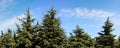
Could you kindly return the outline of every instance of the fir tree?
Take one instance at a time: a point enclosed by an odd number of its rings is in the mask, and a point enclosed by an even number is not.
[[[112,48],[113,48],[114,42],[114,37],[116,37],[112,34],[110,33],[115,29],[112,29],[113,25],[109,19],[108,17],[106,21],[105,20],[105,25],[101,28],[105,29],[97,34],[101,35],[100,36],[96,38],[96,40],[98,44],[99,46],[100,44],[100,46],[105,48],[107,46],[111,47]]]
[[[120,37],[119,35],[118,39],[116,39],[114,44],[114,48],[120,48]]]
[[[35,48],[36,44],[35,43],[36,40],[35,39],[37,36],[37,34],[35,33],[39,32],[35,30],[37,30],[36,27],[38,25],[32,25],[32,22],[36,19],[32,19],[31,16],[29,9],[28,8],[26,15],[25,13],[26,17],[27,18],[19,19],[22,23],[21,28],[19,25],[15,25],[17,26],[17,32],[16,30],[17,34],[17,38],[16,36],[17,40],[16,48]]]
[[[64,32],[64,31],[60,26],[60,20],[59,19],[55,17],[56,13],[55,9],[53,8],[49,11],[48,12],[45,16],[42,24],[43,24],[41,32],[39,33],[40,39],[41,43],[40,41],[40,46],[43,48],[56,48],[64,43],[65,37],[66,39]]]
[[[89,35],[84,32],[83,29],[82,29],[78,26],[77,25],[76,30],[73,30],[73,34],[74,33],[70,38],[69,41],[70,39],[70,44],[72,45],[69,45],[73,47],[71,48],[77,48],[84,47],[82,48],[90,47],[92,45],[92,41]]]
[[[32,46],[36,48],[41,48],[39,45],[40,41],[41,43],[40,39],[39,34],[41,31],[41,27],[39,23],[37,22],[38,23],[34,26],[33,27],[33,32],[34,30],[33,36],[33,40],[32,38],[33,43]]]
[[[9,28],[7,32],[7,33],[1,36],[3,37],[0,39],[0,48],[15,48],[15,43],[14,39],[12,35],[12,32]]]

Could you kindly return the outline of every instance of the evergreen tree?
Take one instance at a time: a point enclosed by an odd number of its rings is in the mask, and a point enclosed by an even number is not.
[[[114,48],[120,48],[120,37],[119,35],[118,39],[116,39],[114,44]]]
[[[60,26],[60,20],[59,19],[55,17],[56,13],[55,9],[53,8],[49,11],[48,12],[45,16],[42,24],[43,24],[41,32],[39,33],[40,39],[40,45],[39,43],[40,47],[45,48],[57,48],[57,47],[62,45],[64,42],[66,37],[64,31]]]
[[[113,48],[114,42],[114,37],[116,37],[112,34],[110,33],[115,29],[112,29],[113,24],[111,22],[108,17],[106,21],[105,20],[105,25],[101,28],[105,29],[97,34],[101,35],[100,36],[96,38],[96,40],[98,44],[98,46],[101,46],[103,48],[108,47],[108,46],[112,48]]]
[[[73,34],[74,33],[70,38],[69,41],[70,39],[70,44],[72,45],[69,45],[73,47],[71,48],[80,48],[80,47],[84,48],[92,46],[92,44],[93,44],[91,39],[89,35],[84,32],[83,29],[82,29],[78,26],[77,25],[76,30],[73,30]]]
[[[26,14],[26,18],[20,19],[19,19],[22,23],[21,28],[19,25],[15,25],[17,26],[17,37],[16,37],[17,39],[16,43],[17,41],[16,48],[35,48],[35,47],[37,43],[35,41],[37,40],[35,40],[37,36],[37,33],[39,29],[35,29],[38,28],[36,26],[38,25],[32,25],[32,22],[36,19],[32,19],[31,16],[29,9],[28,9]],[[36,43],[36,44],[35,45],[35,43]]]
[[[33,35],[33,40],[32,38],[33,44],[31,45],[35,48],[41,48],[39,45],[40,41],[41,43],[40,39],[39,34],[41,31],[41,27],[39,23],[37,22],[38,23],[34,26],[33,27],[34,34]]]
[[[12,35],[12,32],[9,28],[7,32],[7,33],[3,35],[2,36],[0,40],[0,48],[14,48],[15,47],[15,43],[14,39]]]

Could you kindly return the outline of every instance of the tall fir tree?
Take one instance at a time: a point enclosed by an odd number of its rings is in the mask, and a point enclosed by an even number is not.
[[[62,45],[64,42],[66,37],[64,31],[60,26],[60,22],[59,18],[56,18],[55,14],[56,16],[56,12],[54,8],[53,8],[49,11],[48,12],[45,16],[43,20],[43,23],[41,24],[43,24],[41,32],[39,33],[40,39],[40,46],[43,48],[57,48],[57,47]]]
[[[109,16],[105,22],[105,25],[102,27],[103,29],[104,30],[98,33],[100,36],[96,38],[96,42],[97,42],[99,48],[101,45],[102,48],[109,47],[113,48],[114,42],[114,37],[116,36],[110,33],[115,29],[112,29],[113,25],[109,19]]]
[[[86,48],[92,46],[92,44],[93,44],[91,39],[89,35],[84,32],[83,29],[82,29],[78,26],[77,25],[76,30],[73,30],[73,34],[74,33],[70,38],[69,40],[71,45],[69,45],[73,48],[81,48],[79,47]]]
[[[32,24],[35,19],[32,19],[31,17],[30,10],[28,8],[26,15],[25,13],[26,17],[27,18],[19,19],[22,23],[22,25],[21,26],[17,25],[16,24],[17,28],[17,32],[16,30],[17,34],[17,38],[16,36],[17,40],[16,48],[35,48],[35,47],[37,43],[36,42],[37,38],[36,40],[37,34],[39,31],[37,30],[39,30],[37,26],[39,25],[32,25]]]

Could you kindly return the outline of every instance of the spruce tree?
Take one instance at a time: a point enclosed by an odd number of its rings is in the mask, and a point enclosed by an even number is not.
[[[26,15],[25,13],[26,17],[27,18],[19,19],[22,23],[22,25],[21,26],[17,25],[16,24],[17,28],[17,32],[16,30],[17,34],[17,38],[16,36],[17,40],[16,48],[35,48],[35,47],[37,43],[34,42],[36,42],[35,38],[37,37],[37,33],[39,29],[35,29],[38,28],[36,26],[38,25],[32,25],[32,24],[35,19],[32,19],[31,17],[30,10],[28,8]]]
[[[40,39],[39,34],[41,31],[41,27],[39,23],[37,21],[37,24],[33,26],[33,32],[34,30],[33,37],[32,41],[33,41],[32,47],[37,48],[41,48],[39,45],[40,41],[41,43]]]
[[[114,44],[115,48],[120,48],[120,37],[119,35],[118,39],[116,39]]]
[[[48,12],[45,16],[43,20],[43,24],[42,22],[43,26],[42,24],[42,29],[40,33],[39,32],[40,40],[40,45],[39,43],[40,47],[45,48],[57,48],[57,47],[62,45],[64,42],[66,37],[64,31],[60,26],[60,22],[59,18],[56,18],[55,14],[56,16],[56,12],[54,8],[53,8],[49,11]]]
[[[71,48],[78,48],[82,47],[83,48],[90,47],[92,45],[92,41],[89,35],[84,32],[83,29],[82,29],[78,26],[77,25],[76,30],[73,30],[73,34],[74,33],[70,38],[69,41],[70,39],[70,44],[72,45],[69,45],[73,47]]]
[[[109,16],[105,22],[105,25],[102,27],[103,29],[104,30],[98,33],[100,36],[96,38],[96,39],[98,46],[101,46],[102,48],[109,47],[113,48],[114,42],[114,37],[116,36],[110,33],[115,29],[112,29],[113,25],[109,19]]]
[[[0,40],[0,48],[15,48],[15,41],[12,35],[12,32],[9,28],[7,32],[7,33],[3,35],[2,36]]]

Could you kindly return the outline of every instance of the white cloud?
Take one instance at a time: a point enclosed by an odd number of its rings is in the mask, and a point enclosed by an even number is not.
[[[18,19],[16,18],[23,18],[24,16],[24,14],[21,14],[23,15],[13,17],[9,19],[5,20],[7,21],[0,22],[0,27],[1,25],[0,30],[5,30],[5,29],[15,25],[15,23],[19,23]]]
[[[88,17],[96,17],[105,18],[109,16],[110,17],[115,15],[115,13],[102,10],[92,9],[91,10],[86,8],[76,8],[72,9],[61,9],[59,16],[60,15],[61,16],[65,15],[72,16],[81,17],[79,16]]]
[[[97,33],[99,30],[102,30],[101,26],[104,25],[104,23],[107,18],[109,15],[110,19],[114,25],[113,27],[116,30],[113,32],[116,35],[120,34],[120,33],[117,32],[120,31],[119,29],[120,29],[119,26],[120,26],[120,19],[119,19],[120,18],[119,16],[120,16],[120,14],[118,12],[110,12],[111,11],[99,10],[99,9],[88,9],[88,8],[74,8],[74,9],[67,9],[67,8],[65,8],[60,10],[59,14],[58,14],[59,16],[65,16],[66,17],[66,16],[69,17],[70,16],[70,17],[77,17],[80,18],[81,20],[83,21],[83,23],[79,23],[79,20],[78,20],[78,24],[80,24],[81,26],[83,26],[83,29],[85,27],[86,28],[87,27],[87,28],[98,28],[92,32]],[[86,30],[86,32],[88,31],[89,34],[91,35],[93,35],[93,33],[89,33],[89,29],[85,29]],[[86,23],[85,21],[89,21],[89,22]],[[86,19],[86,20],[82,20],[82,19]],[[93,20],[91,21],[91,19]],[[89,21],[90,18],[90,21]],[[84,23],[85,22],[85,23]],[[92,30],[92,29],[91,29]],[[117,33],[117,34],[116,33]],[[96,36],[96,35],[95,36]]]
[[[9,7],[13,4],[14,0],[0,0],[0,12],[5,9]]]

